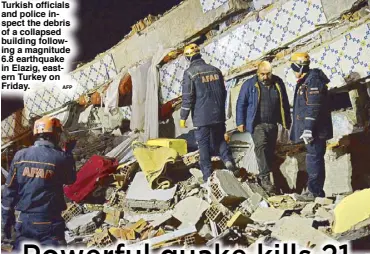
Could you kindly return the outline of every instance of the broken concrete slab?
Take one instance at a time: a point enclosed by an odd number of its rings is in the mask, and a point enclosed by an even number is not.
[[[351,154],[345,154],[339,157],[337,157],[336,153],[331,150],[327,150],[325,157],[326,179],[325,177],[324,190],[327,197],[332,196],[336,194],[351,193],[353,190],[351,182],[352,182],[352,173]]]
[[[123,217],[126,220],[131,222],[135,222],[141,219],[143,219],[146,221],[155,221],[163,217],[165,217],[172,214],[173,211],[172,210],[168,210],[164,212],[146,213],[148,212],[142,213],[141,213],[130,211],[125,211]]]
[[[185,199],[180,201],[175,207],[172,216],[181,221],[183,225],[196,225],[199,220],[205,211],[210,207],[209,203],[199,198],[195,197],[189,197]]]
[[[316,197],[314,202],[317,204],[319,204],[323,206],[326,205],[330,205],[334,203],[335,202],[331,199],[327,198]]]
[[[302,215],[306,217],[314,216],[314,215],[316,211],[319,207],[321,205],[314,203],[309,203],[302,209],[301,214]]]
[[[148,239],[135,244],[129,245],[131,249],[139,248],[147,243],[152,246],[155,247],[154,245],[155,245],[169,241],[173,239],[175,239],[188,235],[197,232],[197,230],[195,226],[191,226],[172,232],[159,236]]]
[[[116,67],[118,69],[130,67],[137,63],[153,56],[158,50],[158,45],[164,48],[170,48],[186,41],[211,25],[218,19],[222,18],[228,14],[245,9],[249,6],[242,1],[231,1],[207,13],[203,13],[200,0],[184,1],[170,11],[164,14],[161,18],[139,33],[134,34],[130,37],[123,40],[109,51],[113,56]]]
[[[203,174],[201,170],[196,168],[191,168],[189,171],[194,177],[196,181],[201,182],[199,183],[203,183]]]
[[[177,185],[169,189],[161,190],[162,189],[155,190],[151,189],[143,172],[138,172],[135,176],[128,189],[126,196],[126,203],[128,207],[132,208],[155,209],[168,209],[170,204],[169,200],[172,200],[175,194],[177,187]]]
[[[321,232],[312,227],[313,220],[297,217],[299,216],[291,216],[289,217],[285,217],[278,221],[275,226],[272,230],[271,236],[276,238],[282,241],[290,241],[294,239],[301,247],[314,246],[312,245],[319,246],[325,244],[329,241],[334,241],[333,239]]]
[[[251,216],[251,219],[256,222],[264,224],[268,224],[275,223],[282,217],[285,212],[284,210],[274,208],[270,207],[266,208],[259,207]]]
[[[246,191],[242,188],[241,184],[230,171],[226,170],[216,170],[211,176],[211,191],[212,195],[216,200],[222,204],[235,204],[244,200],[249,197]]]
[[[99,211],[95,211],[90,213],[78,215],[72,218],[71,219],[70,221],[66,223],[67,228],[71,230],[72,231],[76,229],[77,227],[82,226],[92,221],[93,218],[98,215]]]
[[[353,4],[359,1],[355,0],[347,0],[335,1],[335,2],[328,0],[321,0],[322,6],[323,6],[323,10],[328,21],[329,21],[333,20],[337,18],[344,12],[352,8]]]
[[[332,223],[334,219],[334,215],[326,209],[322,207],[319,207],[316,212],[315,215],[316,216],[323,219],[327,220],[331,223]]]

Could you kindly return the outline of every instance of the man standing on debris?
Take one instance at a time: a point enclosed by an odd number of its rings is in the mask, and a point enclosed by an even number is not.
[[[203,174],[204,181],[207,181],[212,172],[211,155],[211,147],[216,151],[218,150],[221,157],[227,169],[236,172],[233,159],[227,143],[224,139],[224,135],[226,131],[225,122],[225,112],[226,90],[222,74],[219,69],[211,65],[205,63],[201,56],[199,47],[194,43],[185,47],[184,54],[187,60],[190,61],[190,67],[184,72],[182,94],[182,100],[180,127],[186,128],[186,121],[191,111],[192,113],[193,124],[195,128],[195,138],[199,147],[200,159],[200,167]]]
[[[281,78],[272,74],[272,67],[269,62],[263,61],[258,66],[257,75],[248,80],[243,84],[237,101],[236,112],[236,122],[238,131],[243,132],[247,131],[251,133],[253,141],[255,145],[255,151],[260,173],[259,178],[261,186],[269,193],[274,193],[275,189],[270,180],[270,174],[273,162],[278,132],[278,128],[277,123],[281,123],[285,129],[289,129],[291,124],[290,109],[285,86]]]
[[[12,162],[3,195],[2,200],[2,238],[11,239],[11,229],[15,225],[16,234],[15,249],[19,249],[22,241],[29,240],[34,240],[38,242],[42,245],[48,245],[59,246],[65,244],[65,238],[64,233],[65,227],[65,223],[60,213],[67,208],[64,198],[63,189],[63,184],[72,184],[76,178],[75,162],[72,155],[72,151],[75,145],[75,141],[70,142],[65,144],[64,151],[58,147],[62,131],[62,127],[61,123],[58,119],[45,116],[35,122],[33,132],[36,138],[36,140],[33,146],[21,150],[16,153]],[[15,224],[15,209],[20,212]]]
[[[326,140],[333,138],[333,129],[329,102],[327,85],[330,81],[321,69],[309,69],[310,59],[308,53],[294,53],[291,57],[291,66],[297,79],[297,83],[294,94],[293,125],[291,133],[291,140],[297,143],[303,140],[306,145],[307,150],[306,161],[306,165],[308,176],[308,191],[300,196],[301,199],[310,201],[317,197],[324,197],[325,195],[323,188],[325,179],[325,166],[324,157],[326,150]]]

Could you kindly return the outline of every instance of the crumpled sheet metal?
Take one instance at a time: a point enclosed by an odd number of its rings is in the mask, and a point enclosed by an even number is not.
[[[157,188],[164,189],[169,188],[171,184],[170,180],[164,177],[163,175],[165,171],[167,163],[174,163],[176,158],[177,158],[178,154],[175,149],[164,147],[155,148],[151,147],[150,148],[141,143],[137,142],[133,144],[134,155],[138,162],[141,169],[144,173],[148,181],[151,188],[156,190]]]

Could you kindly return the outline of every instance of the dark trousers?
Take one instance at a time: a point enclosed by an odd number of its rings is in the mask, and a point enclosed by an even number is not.
[[[211,157],[213,153],[212,151],[219,154],[223,162],[226,163],[227,161],[234,162],[229,147],[224,138],[224,136],[226,129],[224,123],[216,124],[198,127],[195,130],[195,138],[197,142],[199,150],[200,158],[199,165],[200,163],[200,168],[203,174],[203,179],[206,181],[211,174],[212,170]]]
[[[308,175],[308,183],[307,181],[308,190],[316,197],[326,197],[323,189],[325,180],[325,164],[324,157],[326,150],[326,141],[321,139],[316,139],[310,144],[306,145],[307,152],[306,157],[306,167]]]
[[[25,241],[37,241],[40,245],[49,246],[61,246],[66,245],[64,232],[65,230],[65,222],[62,217],[58,216],[56,217],[43,214],[31,213],[20,213],[15,226],[16,234],[15,246],[15,250],[22,250],[22,243]]]
[[[276,124],[261,123],[255,126],[252,136],[253,141],[255,145],[255,152],[257,160],[257,163],[259,167],[259,177],[268,176],[272,169],[272,163],[273,163],[276,144],[278,131],[278,128]]]

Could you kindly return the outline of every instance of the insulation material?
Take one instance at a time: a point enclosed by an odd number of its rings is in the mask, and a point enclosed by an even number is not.
[[[78,83],[75,93],[75,98],[72,99],[77,99],[81,95],[97,87],[102,85],[111,79],[113,79],[117,74],[116,66],[113,60],[112,54],[105,54],[103,57],[93,62],[89,65],[85,65],[71,74],[71,79]]]
[[[154,148],[140,147],[142,146],[134,148],[134,155],[138,162],[142,171],[143,171],[146,177],[150,187],[153,189],[160,188],[167,188],[170,186],[170,182],[165,178],[161,175],[165,172],[167,162],[168,163],[174,163],[176,158],[177,158],[178,154],[175,149],[164,147]]]
[[[175,49],[168,49],[162,50],[164,49],[159,48],[156,54],[153,56],[151,65],[148,71],[147,84],[146,93],[145,112],[144,131],[145,129],[144,137],[144,141],[149,139],[158,138],[159,131],[158,112],[158,91],[160,82],[159,81],[159,76],[157,66],[168,53]]]
[[[113,109],[118,108],[119,95],[118,90],[119,85],[122,78],[126,73],[127,72],[121,72],[121,73],[117,75],[109,86],[105,93],[104,101],[105,109],[105,113],[107,114]]]
[[[132,116],[130,124],[130,129],[133,130],[137,129],[140,130],[144,129],[145,114],[146,92],[147,88],[148,72],[151,65],[151,60],[139,66],[129,69],[129,73],[132,78],[133,87],[132,98]]]
[[[230,1],[228,0],[200,0],[200,2],[202,6],[203,13],[205,13],[218,8],[223,5],[228,3]]]
[[[88,106],[82,113],[81,111],[79,118],[78,123],[85,124],[87,124],[89,119],[90,114],[93,107],[93,105]]]
[[[357,224],[365,220],[370,218],[370,189],[364,189],[364,190],[356,192],[350,195],[345,198],[338,204],[334,210],[335,222],[334,220],[333,233],[342,233],[347,231],[353,228]]]

